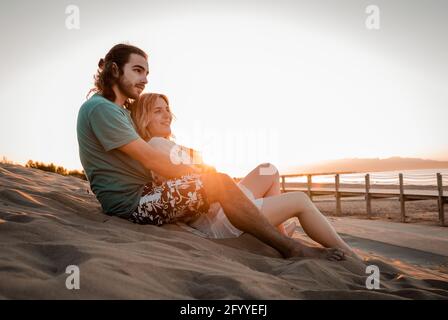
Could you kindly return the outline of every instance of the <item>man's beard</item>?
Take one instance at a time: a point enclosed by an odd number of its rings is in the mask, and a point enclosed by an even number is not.
[[[132,89],[135,89],[134,85],[128,81],[122,76],[123,77],[120,77],[118,82],[117,84],[118,88],[122,94],[128,98],[132,99],[136,99],[140,96]]]

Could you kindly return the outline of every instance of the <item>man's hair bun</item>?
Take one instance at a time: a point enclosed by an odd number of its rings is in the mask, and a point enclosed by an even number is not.
[[[103,58],[101,58],[98,63],[98,67],[102,69],[103,67],[104,69],[104,66],[105,62]]]

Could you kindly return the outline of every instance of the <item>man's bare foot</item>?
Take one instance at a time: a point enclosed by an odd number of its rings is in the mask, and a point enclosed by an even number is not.
[[[345,254],[347,255],[345,256],[349,256],[353,258],[363,262],[365,260],[362,257],[357,254],[352,250],[351,250]]]
[[[310,247],[302,244],[298,244],[292,249],[290,253],[286,258],[299,257],[306,257],[324,259],[332,261],[338,261],[345,260],[345,253],[342,249],[334,248],[326,248]]]

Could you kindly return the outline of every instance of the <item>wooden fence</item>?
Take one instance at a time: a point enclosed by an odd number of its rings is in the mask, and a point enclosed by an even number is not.
[[[373,199],[388,198],[398,198],[400,202],[401,221],[406,222],[405,202],[419,200],[434,199],[438,201],[439,222],[441,226],[446,226],[444,210],[445,203],[448,203],[448,192],[444,192],[442,175],[439,173],[436,174],[437,184],[437,190],[428,190],[418,189],[418,186],[415,186],[411,189],[406,189],[403,180],[403,173],[398,173],[398,183],[397,188],[389,189],[372,186],[370,182],[370,174],[365,174],[364,185],[352,185],[341,187],[340,180],[342,174],[354,173],[353,172],[333,173],[280,175],[282,192],[301,191],[307,193],[312,200],[313,196],[334,195],[336,204],[336,215],[342,215],[341,200],[344,197],[355,197],[364,196],[366,203],[366,210],[368,217],[372,216],[371,203]],[[319,175],[334,175],[334,187],[323,186],[314,186],[312,180],[313,176]],[[286,178],[302,177],[307,176],[306,187],[303,183],[291,182],[287,182]]]

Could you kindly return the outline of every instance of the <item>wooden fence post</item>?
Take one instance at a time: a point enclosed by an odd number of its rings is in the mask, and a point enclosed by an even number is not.
[[[307,176],[307,181],[308,195],[311,200],[312,200],[312,194],[311,190],[312,182],[312,176],[313,175],[309,174]]]
[[[371,197],[369,192],[370,190],[370,176],[371,175],[367,174],[365,176],[365,187],[366,193],[365,197],[366,201],[366,208],[367,214],[370,219],[371,215]]]
[[[341,199],[339,191],[340,180],[339,179],[339,174],[336,174],[335,177],[335,188],[336,206],[336,215],[340,216],[342,212],[341,207]]]
[[[437,173],[437,177],[438,195],[438,201],[439,217],[439,221],[441,226],[445,226],[444,207],[443,188],[442,176],[441,173]]]
[[[403,174],[401,173],[399,173],[399,184],[400,194],[399,198],[400,200],[401,218],[401,222],[406,222],[405,205],[404,187],[403,182]]]

